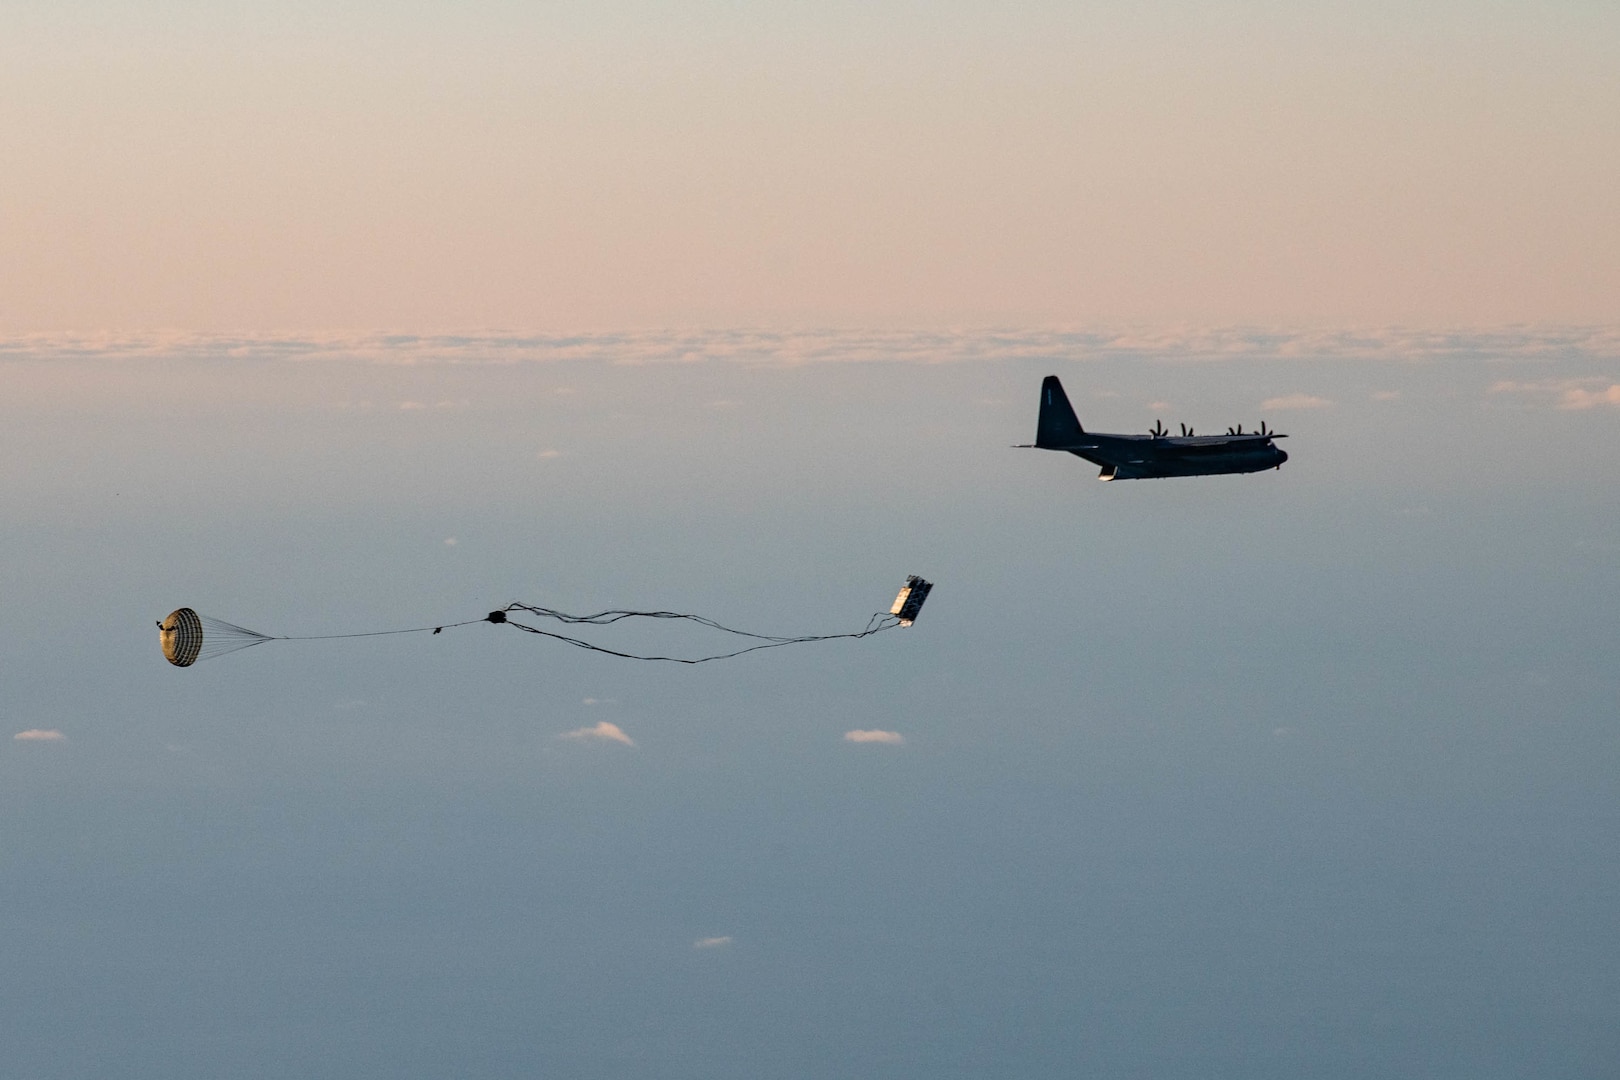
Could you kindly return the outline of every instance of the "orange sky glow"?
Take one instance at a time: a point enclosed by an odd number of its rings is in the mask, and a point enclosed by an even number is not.
[[[505,6],[358,8],[339,18],[292,6],[280,15],[209,14],[201,4],[91,5],[26,12],[0,50],[0,334],[174,328],[195,331],[559,329],[704,325],[933,326],[1118,322],[1457,325],[1615,322],[1620,292],[1620,12],[1598,5],[1445,7],[1418,16],[1375,4],[1353,15],[1258,5],[992,9],[989,5],[833,7],[624,4],[527,12]]]

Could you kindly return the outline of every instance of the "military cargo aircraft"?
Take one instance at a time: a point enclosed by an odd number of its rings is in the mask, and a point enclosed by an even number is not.
[[[1057,376],[1047,376],[1043,382],[1036,441],[1023,447],[1070,452],[1101,467],[1100,480],[1172,477],[1255,472],[1280,467],[1289,456],[1272,442],[1285,435],[1268,430],[1262,421],[1259,432],[1243,432],[1240,425],[1218,436],[1198,436],[1183,423],[1180,436],[1173,436],[1156,421],[1153,429],[1143,436],[1086,432],[1081,426]]]

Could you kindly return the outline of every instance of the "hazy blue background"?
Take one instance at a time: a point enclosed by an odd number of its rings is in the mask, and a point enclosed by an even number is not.
[[[1212,359],[1187,343],[1112,349],[1076,339],[985,335],[942,364],[884,361],[930,353],[896,338],[822,345],[859,363],[795,362],[697,337],[680,363],[646,362],[635,340],[593,339],[581,354],[488,345],[450,364],[429,343],[297,361],[298,348],[192,345],[144,352],[15,342],[0,361],[0,713],[0,1003],[5,1077],[1467,1077],[1607,1077],[1620,1070],[1620,674],[1619,364],[1614,350],[1456,341],[1409,360],[1255,340]],[[275,643],[180,671],[161,661],[152,622],[180,604],[272,633],[346,632],[473,618],[514,598],[569,609],[666,606],[782,634],[858,629],[910,572],[939,582],[916,628],[687,669],[617,661],[492,627],[343,644]],[[1032,437],[1038,378],[1057,371],[1091,427],[1142,431],[1156,417],[1212,431],[1265,418],[1292,436],[1277,474],[1101,485],[1077,458],[1005,448]],[[608,720],[637,745],[558,737]],[[845,731],[896,730],[904,745],[851,744]],[[1294,412],[1260,402],[1293,395],[1318,399]]]

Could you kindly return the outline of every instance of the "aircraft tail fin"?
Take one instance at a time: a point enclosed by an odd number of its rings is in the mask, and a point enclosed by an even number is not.
[[[1057,376],[1047,376],[1043,382],[1035,447],[1060,449],[1076,445],[1084,441],[1084,432]]]

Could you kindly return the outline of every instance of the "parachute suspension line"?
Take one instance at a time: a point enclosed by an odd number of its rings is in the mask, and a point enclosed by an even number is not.
[[[190,608],[179,608],[158,623],[162,653],[171,664],[180,667],[271,641],[323,641],[430,633],[483,623],[506,624],[529,634],[550,638],[590,651],[626,659],[694,665],[787,645],[836,640],[857,640],[897,627],[910,627],[933,585],[916,575],[908,577],[889,612],[875,612],[861,631],[822,635],[774,636],[738,630],[701,616],[668,611],[608,610],[589,615],[577,615],[516,601],[479,619],[393,630],[319,635],[269,635],[198,613]],[[570,626],[608,626],[626,619],[680,620],[756,642],[734,651],[696,657],[683,657],[625,652],[509,618],[514,611]]]
[[[515,611],[521,611],[573,625],[609,625],[628,618],[640,618],[688,621],[726,633],[767,642],[784,644],[806,641],[865,636],[874,631],[874,623],[891,617],[885,613],[874,613],[865,630],[852,634],[809,636],[778,636],[759,634],[735,629],[701,616],[665,611],[612,610],[584,616],[573,615],[551,609],[515,602],[500,610],[503,614]]]
[[[292,641],[306,641],[377,637],[430,632],[436,634],[446,630],[490,621],[486,618],[421,627],[382,631],[336,634],[312,635],[267,635],[265,640]]]
[[[486,619],[493,623],[509,625],[524,632],[553,639],[587,650],[626,659],[665,662],[692,665],[739,656],[756,651],[789,645],[822,641],[860,639],[902,625],[902,621],[894,615],[882,612],[874,613],[862,631],[836,634],[789,637],[758,634],[727,627],[704,617],[664,611],[641,611],[613,610],[586,616],[579,616],[526,604],[515,602],[490,614]],[[612,649],[578,638],[511,620],[507,613],[519,611],[569,624],[606,625],[630,618],[673,619],[694,622],[725,633],[762,642],[734,651],[693,658],[630,653]]]

